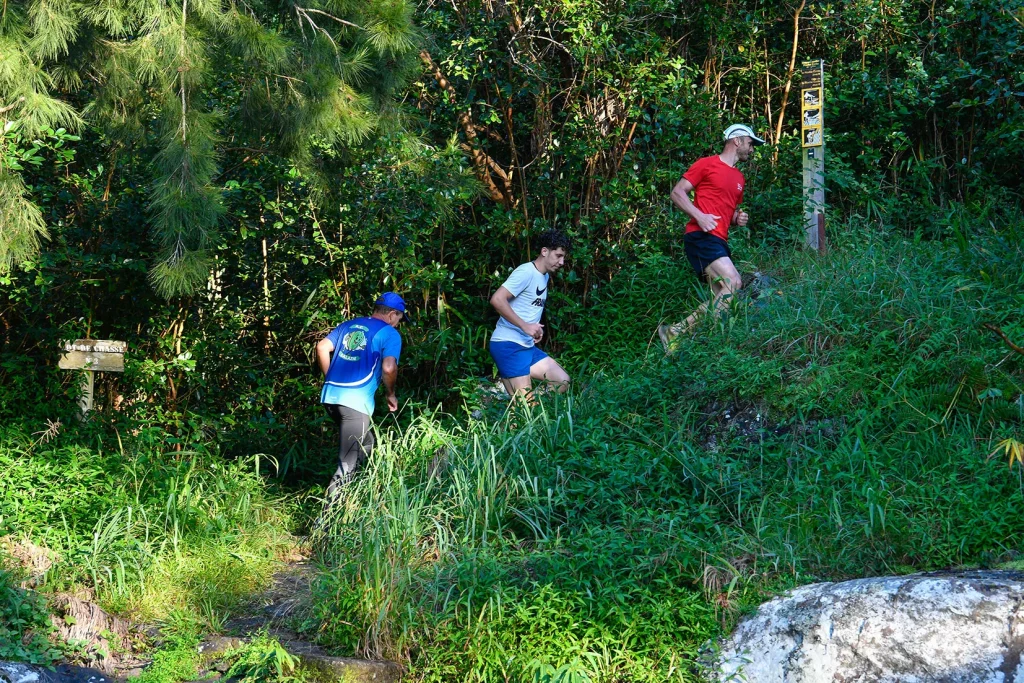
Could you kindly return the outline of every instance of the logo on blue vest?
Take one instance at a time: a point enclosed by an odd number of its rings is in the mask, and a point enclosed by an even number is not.
[[[367,338],[365,333],[368,332],[368,328],[358,325],[353,325],[353,330],[344,335],[341,344],[342,348],[339,352],[340,357],[348,361],[356,361],[359,357],[349,355],[345,352],[353,353],[365,350],[367,343]]]

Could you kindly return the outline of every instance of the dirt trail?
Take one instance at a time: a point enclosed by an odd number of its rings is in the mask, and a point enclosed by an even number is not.
[[[254,598],[243,615],[229,620],[223,629],[230,635],[210,637],[199,647],[206,667],[212,673],[226,669],[217,666],[217,661],[228,651],[241,646],[250,638],[263,631],[279,642],[285,650],[299,659],[301,669],[311,680],[323,683],[398,683],[403,670],[397,663],[386,661],[374,661],[332,656],[319,646],[302,638],[293,628],[296,619],[300,619],[311,600],[311,584],[315,576],[315,570],[306,560],[291,563],[275,574],[268,589]]]

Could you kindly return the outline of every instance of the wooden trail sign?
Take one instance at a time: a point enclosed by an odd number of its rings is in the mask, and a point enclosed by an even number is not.
[[[805,218],[806,244],[821,253],[825,250],[824,210],[825,204],[824,181],[825,177],[824,156],[824,118],[823,59],[802,62],[801,67],[802,76],[801,89],[801,126],[804,212]]]
[[[80,339],[65,344],[63,353],[58,364],[59,368],[69,370],[84,370],[86,374],[84,381],[84,391],[79,403],[83,416],[93,408],[94,384],[94,371],[111,372],[124,372],[124,355],[127,349],[127,343],[123,341]]]

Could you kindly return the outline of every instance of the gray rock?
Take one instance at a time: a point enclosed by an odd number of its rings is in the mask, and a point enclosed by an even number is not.
[[[201,662],[207,664],[220,658],[229,652],[243,647],[246,643],[244,639],[236,637],[212,636],[198,646]]]
[[[399,683],[402,671],[398,664],[388,661],[374,661],[340,657],[334,657],[310,652],[306,653],[299,652],[298,656],[300,663],[299,669],[310,680],[320,683]]]
[[[38,666],[12,662],[0,661],[0,683],[111,683],[111,679],[98,670],[70,665],[60,665],[53,670]]]
[[[804,586],[762,605],[756,614],[742,622],[723,645],[715,677],[720,681],[746,681],[750,683],[973,683],[1009,683],[1024,680],[1024,573],[981,571],[874,578]]]

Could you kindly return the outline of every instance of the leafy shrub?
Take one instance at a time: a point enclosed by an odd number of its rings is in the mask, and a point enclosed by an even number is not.
[[[43,597],[37,593],[19,588],[16,581],[10,572],[0,569],[0,659],[5,660],[21,661],[48,666],[63,658],[63,653],[52,637],[55,631]]]

